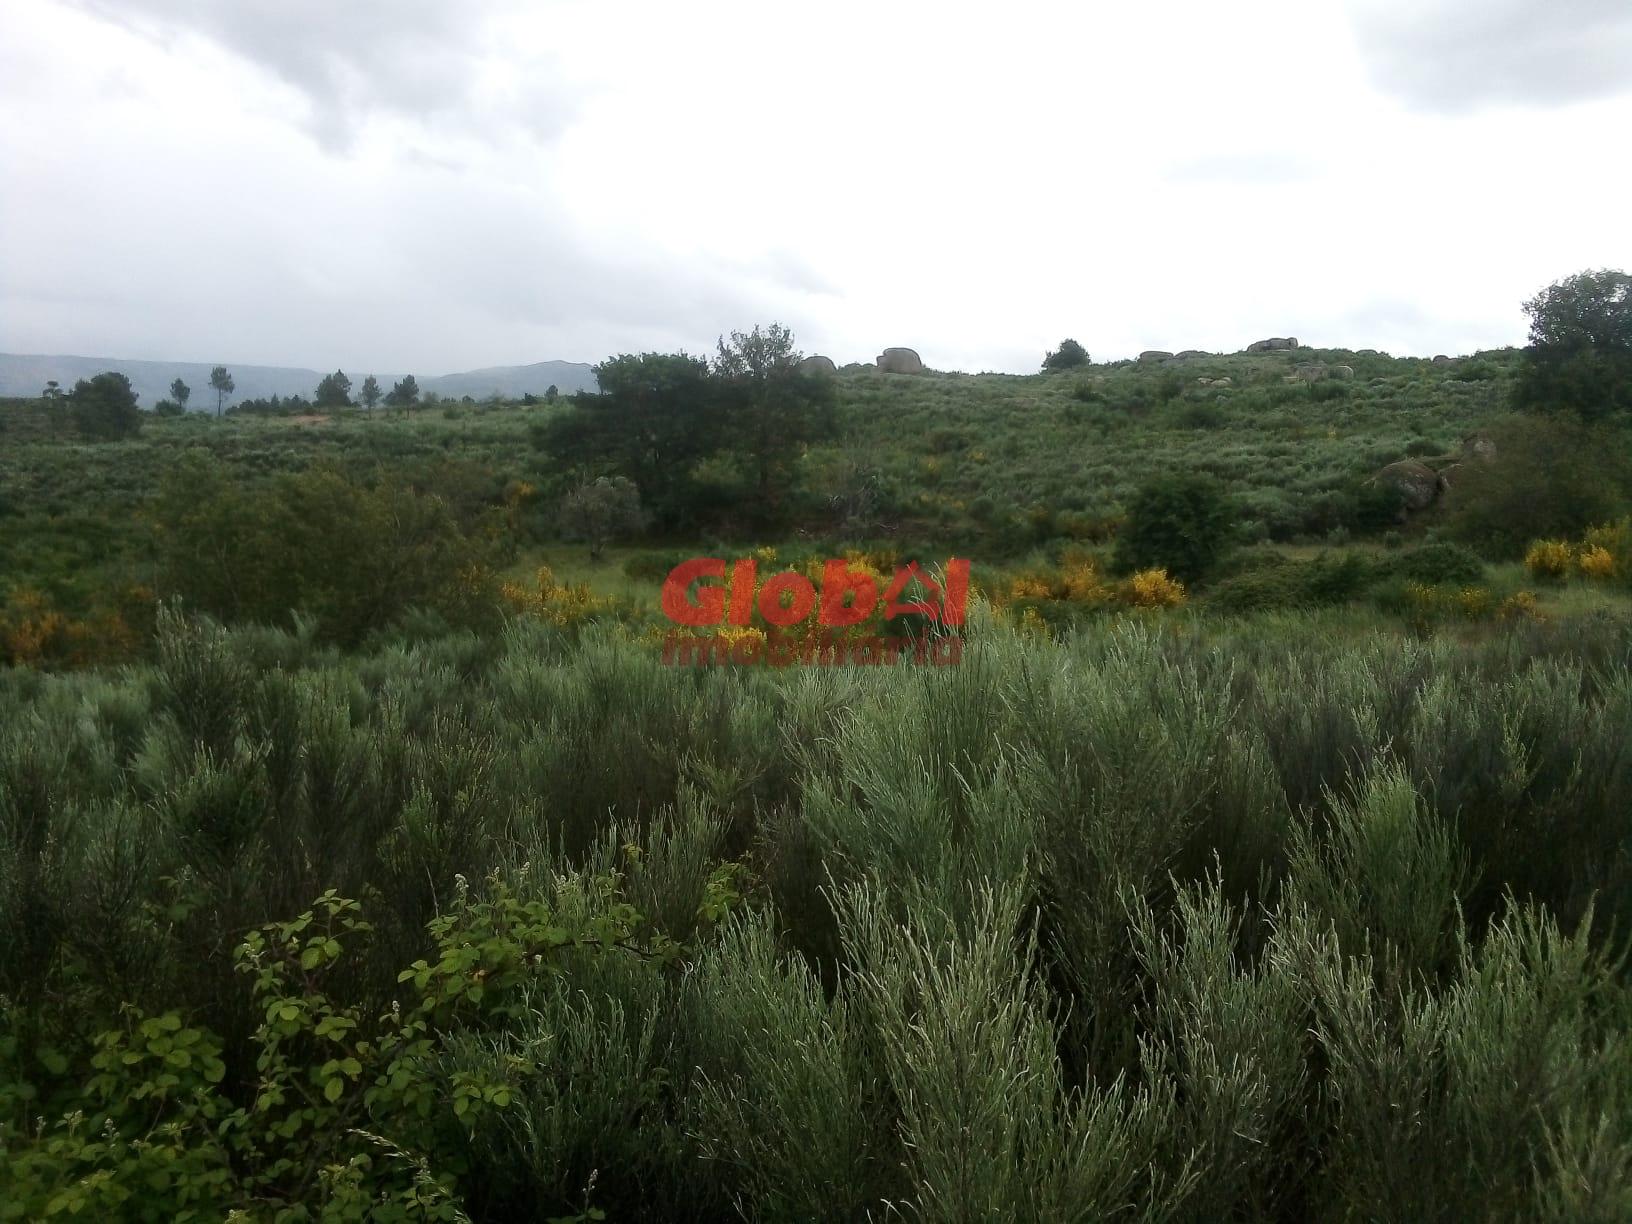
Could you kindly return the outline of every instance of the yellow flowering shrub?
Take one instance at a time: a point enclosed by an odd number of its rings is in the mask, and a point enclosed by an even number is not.
[[[1060,568],[1055,571],[1033,571],[1022,574],[1011,580],[1007,593],[1008,600],[1047,600],[1091,605],[1107,602],[1112,593],[1101,577],[1096,560],[1089,554],[1073,550],[1065,555]]]
[[[1570,543],[1553,540],[1542,540],[1532,543],[1524,559],[1525,568],[1535,577],[1561,581],[1571,571],[1573,560],[1573,551]]]
[[[1410,581],[1404,588],[1405,612],[1412,623],[1424,628],[1449,619],[1460,619],[1471,622],[1483,622],[1495,617],[1511,618],[1534,609],[1534,596],[1526,592],[1499,603],[1487,588],[1472,586],[1455,589]]]
[[[151,593],[142,587],[129,588],[119,600],[124,609],[104,610],[89,619],[75,619],[55,608],[45,594],[27,589],[13,592],[0,608],[0,663],[36,666],[86,666],[119,662],[132,656],[140,644],[140,635],[132,628],[123,610],[130,610],[139,624],[143,618],[143,599],[151,601]]]
[[[61,650],[65,651],[69,619],[51,606],[46,598],[38,592],[24,590],[13,595],[0,615],[0,657],[16,663],[34,664]]]
[[[763,646],[767,640],[766,632],[754,626],[741,626],[725,624],[712,631],[712,636],[732,649],[744,642],[756,642]]]
[[[1457,611],[1465,618],[1471,620],[1479,620],[1484,618],[1493,610],[1494,598],[1488,590],[1478,587],[1465,587],[1456,596]]]
[[[597,598],[587,584],[564,584],[557,582],[549,566],[542,566],[536,571],[534,588],[517,583],[504,583],[500,589],[501,597],[510,610],[516,614],[533,616],[561,627],[573,626],[609,609],[612,601]]]
[[[1615,556],[1607,549],[1599,545],[1590,545],[1583,548],[1577,557],[1577,567],[1582,575],[1593,580],[1605,580],[1615,577],[1618,568]]]
[[[1015,578],[1011,583],[1008,594],[1010,600],[1043,599],[1053,598],[1053,587],[1047,578],[1041,575],[1029,574]]]
[[[1612,524],[1603,525],[1588,529],[1583,538],[1583,546],[1589,548],[1602,548],[1613,556],[1624,557],[1632,546],[1632,517]]]
[[[1525,619],[1539,621],[1546,619],[1538,607],[1535,594],[1529,591],[1520,591],[1504,599],[1497,609],[1496,616],[1503,620],[1516,620]]]
[[[1153,608],[1182,606],[1186,600],[1186,590],[1183,583],[1167,574],[1165,569],[1157,568],[1140,571],[1131,576],[1124,585],[1122,591],[1125,601],[1135,607]]]

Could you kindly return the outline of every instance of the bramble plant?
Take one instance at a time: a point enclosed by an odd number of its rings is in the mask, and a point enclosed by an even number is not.
[[[439,1058],[453,1034],[501,1028],[526,1013],[530,994],[574,953],[624,952],[657,962],[673,961],[680,948],[659,935],[636,938],[643,919],[621,895],[618,876],[563,880],[564,907],[518,897],[495,879],[485,897],[473,901],[461,881],[450,910],[429,924],[435,954],[404,969],[397,979],[413,993],[373,1019],[333,996],[373,930],[359,903],[328,891],[298,917],[250,932],[235,951],[236,969],[248,977],[258,1022],[253,1032],[254,1081],[246,1104],[229,1089],[221,1041],[170,1011],[153,1017],[126,1006],[123,1026],[95,1037],[81,1106],[27,1136],[0,1130],[5,1171],[0,1219],[111,1214],[137,1219],[206,1220],[252,1208],[277,1208],[277,1219],[305,1218],[306,1206],[333,1220],[460,1220],[458,1174],[466,1167],[458,1145],[435,1140],[437,1118],[445,1107],[464,1134],[472,1133],[490,1113],[508,1108],[538,1068],[512,1058],[500,1072],[439,1071]],[[710,875],[698,912],[712,926],[740,903],[740,866],[727,863]],[[45,1049],[46,1069],[60,1075],[70,1068],[65,1054]],[[0,1054],[15,1055],[16,1038],[6,1037]]]

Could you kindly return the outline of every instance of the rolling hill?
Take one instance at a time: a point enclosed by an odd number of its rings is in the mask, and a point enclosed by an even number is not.
[[[214,409],[215,398],[208,385],[213,363],[139,360],[99,357],[18,355],[0,353],[0,396],[37,397],[50,379],[67,390],[79,379],[112,370],[124,373],[131,381],[141,407],[149,409],[168,396],[171,382],[179,376],[193,390],[189,405],[193,410]],[[495,367],[435,376],[415,375],[422,391],[456,399],[468,395],[479,400],[495,393],[507,398],[518,398],[526,394],[542,394],[553,384],[563,394],[595,389],[595,380],[589,363],[547,361],[524,365]],[[310,398],[323,374],[312,369],[228,364],[236,389],[231,401],[298,394]],[[386,389],[403,374],[375,373],[382,387]],[[370,370],[348,371],[357,386]]]

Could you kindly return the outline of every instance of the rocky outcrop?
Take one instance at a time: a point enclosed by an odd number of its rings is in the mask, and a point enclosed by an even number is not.
[[[1232,387],[1232,379],[1227,376],[1218,378],[1201,377],[1196,380],[1198,385],[1204,387],[1227,388]]]
[[[1294,366],[1294,373],[1285,379],[1289,382],[1316,382],[1328,379],[1348,380],[1354,378],[1354,369],[1346,365],[1328,365],[1316,362],[1298,364]]]
[[[836,366],[832,359],[823,355],[811,355],[800,362],[798,368],[801,373],[823,376],[836,374],[837,370]]]
[[[1184,350],[1175,354],[1175,360],[1188,360],[1212,356],[1209,353],[1199,350]]]
[[[1142,364],[1149,364],[1172,358],[1173,354],[1167,351],[1159,350],[1146,350],[1139,354],[1138,361]]]
[[[1394,488],[1401,496],[1402,514],[1417,513],[1432,506],[1441,489],[1439,474],[1425,464],[1415,459],[1403,459],[1386,465],[1369,482],[1376,486]]]
[[[883,350],[876,360],[877,367],[882,372],[900,374],[917,374],[923,372],[924,366],[917,352],[909,348],[899,347],[891,347]]]
[[[1292,337],[1286,338],[1270,338],[1258,341],[1249,345],[1245,351],[1249,353],[1255,353],[1296,350],[1299,346],[1298,338]]]

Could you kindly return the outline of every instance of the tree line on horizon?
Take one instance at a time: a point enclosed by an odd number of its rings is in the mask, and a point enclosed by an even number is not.
[[[700,428],[706,441],[725,418],[698,411],[695,392],[712,378],[721,384],[745,379],[753,388],[746,414],[758,494],[774,492],[774,471],[784,449],[807,426],[796,396],[785,393],[797,359],[788,330],[774,324],[723,340],[714,364],[683,354],[617,355],[595,367],[602,391],[574,395],[575,415],[546,440],[570,462],[617,460],[625,476],[662,502],[672,501],[673,479],[654,470],[652,447],[682,458],[700,444],[676,442],[678,424]],[[1618,270],[1586,270],[1552,284],[1523,304],[1530,321],[1525,367],[1513,394],[1513,407],[1542,415],[1568,411],[1592,423],[1632,414],[1632,275]],[[40,398],[69,407],[82,437],[111,441],[134,434],[142,423],[137,397],[125,375],[108,370],[65,390],[52,379]],[[364,379],[353,400],[353,381],[340,369],[320,379],[309,405],[325,411],[361,406],[370,414],[377,405],[408,410],[421,402],[421,388],[410,374],[385,391],[372,373]],[[1043,357],[1043,371],[1069,370],[1090,364],[1089,352],[1069,337]],[[153,410],[160,416],[185,413],[193,390],[178,376]],[[230,370],[218,364],[208,379],[219,418],[236,388]],[[238,412],[277,411],[307,404],[299,396],[239,403]],[[621,442],[610,442],[605,434],[624,426],[634,432]],[[593,416],[580,415],[592,403],[602,409]],[[648,419],[653,412],[670,413],[659,423]],[[554,401],[560,393],[552,386],[543,398]]]

